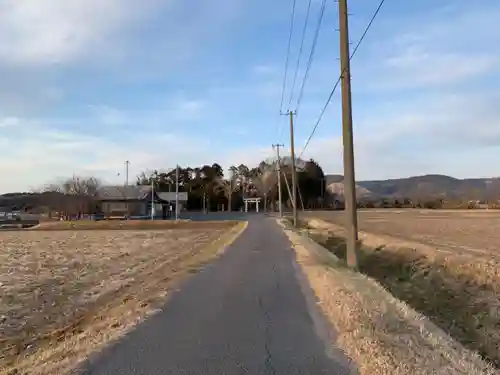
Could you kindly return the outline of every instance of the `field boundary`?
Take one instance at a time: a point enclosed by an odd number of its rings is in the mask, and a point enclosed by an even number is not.
[[[314,254],[318,261],[320,261],[326,264],[336,265],[340,265],[342,261],[333,253],[329,251],[310,236],[307,230],[302,229],[291,226],[287,219],[277,219],[278,224],[286,231],[290,231],[295,233],[301,236],[305,246],[306,244],[309,251]]]
[[[217,252],[218,255],[222,253],[235,241],[244,233],[248,226],[248,221],[242,221],[237,223],[227,232],[222,235],[211,244],[207,246],[214,248],[215,247],[220,247]]]

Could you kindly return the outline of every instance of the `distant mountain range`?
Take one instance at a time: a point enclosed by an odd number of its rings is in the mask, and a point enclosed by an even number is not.
[[[402,198],[419,199],[425,199],[430,198],[483,200],[493,198],[500,199],[500,178],[463,179],[459,179],[444,175],[425,175],[398,179],[363,181],[358,181],[356,185],[358,199]],[[343,195],[344,187],[342,175],[326,175],[327,189],[331,192],[341,196]]]

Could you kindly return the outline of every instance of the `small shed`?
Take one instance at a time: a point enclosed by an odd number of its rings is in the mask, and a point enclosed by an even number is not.
[[[177,193],[173,192],[158,192],[158,197],[162,200],[166,202],[171,210],[175,210],[175,205],[177,200],[179,203],[179,213],[183,208],[186,204],[188,199],[188,193],[186,192],[181,192]]]

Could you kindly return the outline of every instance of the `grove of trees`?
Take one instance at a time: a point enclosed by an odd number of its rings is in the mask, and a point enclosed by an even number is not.
[[[276,164],[272,161],[262,161],[258,166],[252,167],[243,164],[229,167],[229,172],[225,174],[222,166],[216,163],[195,167],[179,167],[179,191],[188,193],[187,210],[239,210],[243,205],[243,198],[261,197],[263,207],[276,210],[276,203],[278,199],[278,177],[276,171]],[[313,160],[298,162],[301,167],[297,170],[298,197],[298,207],[311,208],[321,206],[324,202],[323,196],[326,195],[326,184],[323,169]],[[165,172],[144,172],[139,175],[136,184],[141,185],[149,185],[153,183],[158,191],[175,191],[177,170],[173,169]],[[285,205],[291,207],[290,193],[291,183],[291,170],[288,158],[282,158],[281,163],[281,180],[282,200]]]

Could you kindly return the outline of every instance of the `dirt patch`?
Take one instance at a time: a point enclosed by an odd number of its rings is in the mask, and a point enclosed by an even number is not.
[[[447,374],[452,375],[498,374],[499,373],[472,351],[466,349],[425,317],[418,313],[406,304],[395,298],[374,280],[362,274],[354,272],[332,260],[326,263],[323,256],[328,252],[323,248],[324,255],[319,256],[316,249],[300,235],[291,231],[286,231],[296,252],[297,260],[303,269],[318,299],[318,306],[335,328],[338,340],[331,345],[339,347],[350,357],[361,375],[415,375]]]
[[[167,230],[172,229],[194,229],[198,228],[207,229],[216,229],[227,228],[228,225],[236,225],[238,221],[183,221],[145,220],[118,220],[100,221],[83,220],[79,221],[64,221],[48,222],[42,223],[26,230],[33,231],[49,231],[72,230],[142,230],[163,229]]]
[[[360,236],[363,246],[360,246],[359,257],[360,271],[376,280],[397,298],[402,300],[427,317],[469,349],[476,351],[484,358],[500,367],[500,282],[500,273],[497,260],[476,257],[472,261],[470,255],[449,255],[425,245],[393,239],[388,236],[382,237],[362,232]],[[308,225],[322,229],[318,231],[310,231],[313,238],[330,250],[341,259],[345,259],[345,244],[343,238],[345,231],[341,226],[311,220]]]
[[[150,231],[44,231],[0,232],[0,352],[0,374],[66,374],[93,351],[98,350],[111,340],[116,339],[163,305],[169,291],[185,278],[216,257],[244,228],[246,223],[232,224],[226,223],[218,228],[202,229],[197,228]]]

